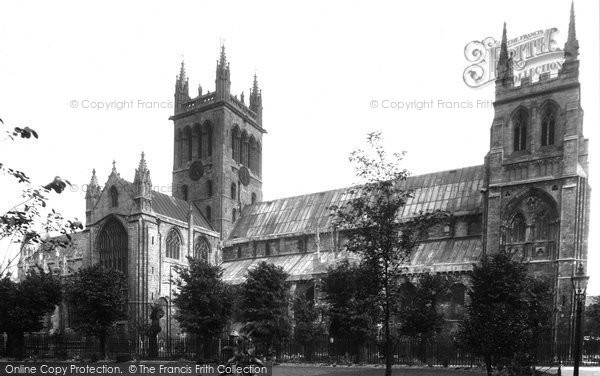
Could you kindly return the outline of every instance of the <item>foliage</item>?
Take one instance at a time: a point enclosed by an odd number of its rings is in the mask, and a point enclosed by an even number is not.
[[[296,341],[305,347],[305,353],[309,361],[312,354],[311,350],[318,340],[322,338],[325,332],[321,318],[321,311],[315,304],[314,299],[308,299],[303,293],[294,299],[292,306],[295,323],[293,335],[295,341]]]
[[[203,260],[188,257],[189,267],[178,269],[179,275],[175,282],[179,290],[175,295],[173,302],[177,309],[175,318],[186,332],[195,334],[207,341],[223,332],[224,328],[231,316],[233,307],[234,296],[231,287],[222,280],[223,271],[221,267],[211,265]],[[208,347],[204,346],[206,358]]]
[[[438,312],[437,307],[441,299],[447,296],[452,282],[448,277],[435,274],[424,273],[419,276],[416,285],[408,281],[403,284],[400,289],[401,303],[397,313],[397,317],[399,324],[399,334],[415,338],[430,338],[435,334],[440,332],[443,326],[444,316],[441,312]]]
[[[400,218],[401,211],[413,194],[411,190],[402,188],[408,174],[407,170],[399,168],[402,154],[395,153],[390,161],[383,147],[380,133],[370,133],[367,138],[368,144],[372,150],[371,154],[359,149],[351,154],[350,161],[355,164],[356,174],[363,182],[360,186],[349,189],[348,194],[350,199],[340,206],[331,206],[335,216],[333,223],[345,236],[347,250],[360,255],[363,261],[373,273],[380,292],[376,297],[375,303],[380,307],[383,315],[386,363],[386,375],[391,375],[393,339],[392,334],[393,327],[392,316],[397,299],[397,287],[403,268],[409,260],[411,254],[418,244],[433,226],[448,219],[448,214],[440,211],[415,213],[409,218]]]
[[[23,201],[15,205],[6,212],[0,215],[0,239],[9,238],[11,242],[42,244],[44,249],[53,249],[57,246],[66,247],[71,241],[70,233],[83,228],[82,223],[76,219],[72,220],[67,220],[53,209],[44,214],[44,210],[47,206],[48,194],[53,191],[59,194],[70,184],[67,180],[64,180],[57,176],[49,183],[43,186],[36,186],[32,184],[29,176],[22,171],[10,167],[0,162],[0,173],[14,178],[17,184],[23,185],[22,194]],[[25,139],[38,138],[37,132],[29,127],[15,127],[11,130],[2,129],[6,139],[13,141],[17,138]],[[5,265],[0,264],[0,276],[4,274],[13,262],[20,254],[20,252]],[[45,238],[42,233],[56,232],[66,236],[62,237]],[[5,125],[0,118],[0,125]]]
[[[458,339],[459,345],[476,355],[482,356],[486,363],[488,374],[491,374],[493,366],[499,369],[506,368],[513,374],[527,372],[531,365],[535,363],[535,352],[536,346],[549,329],[551,324],[551,309],[552,289],[548,281],[528,276],[526,265],[512,260],[509,254],[502,252],[491,256],[485,257],[480,264],[475,266],[472,275],[472,289],[469,293],[470,303],[467,308],[467,314],[461,325]]]
[[[596,296],[587,298],[592,300],[591,304],[585,307],[585,316],[584,335],[592,337],[596,339],[600,339],[600,300]]]
[[[422,362],[426,362],[426,344],[434,335],[442,330],[444,322],[444,315],[438,311],[438,304],[440,300],[447,296],[452,282],[448,277],[435,274],[424,273],[419,276],[416,285],[408,281],[401,285],[400,290],[400,306],[396,314],[396,316],[399,326],[399,334],[411,337],[419,340],[419,356]]]
[[[363,265],[357,265],[351,264],[347,261],[343,261],[336,266],[328,269],[328,273],[323,277],[321,289],[325,294],[325,300],[328,304],[327,313],[330,323],[329,333],[334,337],[348,342],[356,349],[370,339],[374,339],[377,333],[377,324],[381,317],[381,310],[375,302],[375,297],[378,293],[378,287],[373,278],[372,273]]]
[[[41,270],[31,269],[21,282],[13,282],[9,276],[4,276],[0,281],[0,333],[4,332],[8,334],[7,349],[12,350],[15,357],[22,358],[23,354],[23,333],[43,330],[43,317],[54,310],[55,306],[60,303],[62,297],[59,279]]]
[[[127,298],[126,293],[127,285],[126,278],[122,272],[112,269],[108,269],[98,264],[78,270],[66,281],[65,290],[66,301],[72,309],[72,328],[87,335],[96,336],[100,341],[103,355],[105,355],[105,341],[106,337],[118,321],[127,319],[126,308]]]
[[[245,324],[242,330],[252,338],[264,355],[270,356],[273,348],[289,337],[291,327],[288,316],[288,292],[285,282],[288,276],[286,272],[280,267],[263,261],[248,272],[246,280],[240,287],[239,303],[240,317]]]

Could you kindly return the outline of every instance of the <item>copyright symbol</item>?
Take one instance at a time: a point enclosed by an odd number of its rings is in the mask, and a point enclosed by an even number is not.
[[[377,108],[379,106],[379,102],[376,100],[371,100],[370,103],[370,107],[373,108]]]
[[[135,373],[137,372],[137,368],[136,365],[130,365],[129,368],[129,372],[131,373]]]
[[[77,192],[78,190],[78,185],[76,184],[71,184],[70,188],[71,192]]]
[[[76,108],[80,105],[79,104],[77,100],[71,100],[70,103],[70,107],[72,108]]]

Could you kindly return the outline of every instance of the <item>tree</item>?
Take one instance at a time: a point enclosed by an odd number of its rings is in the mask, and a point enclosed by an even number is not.
[[[491,256],[484,257],[480,264],[475,265],[472,275],[472,288],[469,293],[470,303],[467,307],[467,314],[460,326],[458,338],[459,345],[477,356],[481,356],[486,364],[488,375],[492,374],[493,366],[499,369],[507,368],[511,374],[521,374],[527,372],[535,362],[535,348],[544,335],[548,333],[551,324],[552,288],[548,281],[528,276],[526,264],[512,260],[509,254],[502,252]]]
[[[314,299],[308,299],[303,293],[294,299],[292,306],[295,323],[293,336],[295,341],[304,346],[305,359],[309,361],[312,359],[312,355],[315,343],[323,337],[324,332],[323,323],[321,322],[320,311],[315,305]]]
[[[0,281],[0,333],[6,331],[8,356],[12,356],[21,360],[24,356],[24,333],[29,332],[35,332],[43,329],[43,317],[53,311],[62,299],[60,280],[49,273],[45,273],[42,269],[36,270],[32,268],[21,282],[13,282],[9,276],[4,276]]]
[[[598,341],[600,338],[600,300],[597,296],[595,297],[587,297],[591,302],[591,304],[585,307],[585,316],[584,335],[592,337],[594,340]]]
[[[361,150],[354,151],[349,158],[355,166],[357,176],[364,183],[348,190],[349,200],[339,206],[331,206],[334,213],[334,225],[342,232],[346,239],[346,249],[361,256],[363,261],[374,274],[380,292],[376,297],[375,303],[381,308],[383,318],[386,366],[385,376],[391,376],[393,341],[393,312],[397,299],[397,286],[402,272],[418,243],[432,226],[448,219],[448,214],[440,211],[415,213],[410,218],[400,218],[401,211],[412,196],[412,191],[402,187],[408,175],[407,171],[399,167],[403,154],[394,153],[390,162],[383,147],[380,133],[370,133],[367,138],[368,144],[372,149],[372,153],[367,153]]]
[[[211,265],[203,260],[188,257],[189,267],[179,269],[179,276],[175,282],[180,291],[175,293],[173,301],[177,309],[175,317],[185,331],[197,335],[199,347],[197,353],[199,358],[201,352],[200,343],[203,347],[203,355],[205,359],[214,354],[209,354],[209,348],[210,340],[222,333],[232,313],[234,297],[231,287],[222,280],[223,271],[221,267]]]
[[[285,282],[288,276],[286,272],[280,267],[263,261],[248,272],[246,280],[240,287],[239,298],[239,313],[241,320],[245,323],[242,329],[258,346],[259,351],[267,356],[271,356],[273,347],[277,347],[289,336],[291,327],[288,315],[288,290]]]
[[[0,173],[15,179],[17,184],[22,185],[22,200],[0,216],[0,239],[9,238],[11,243],[31,243],[40,245],[40,249],[53,250],[56,246],[65,247],[69,245],[71,241],[70,233],[83,228],[83,224],[76,219],[72,220],[67,220],[59,213],[52,209],[45,213],[48,200],[48,194],[53,191],[59,194],[71,183],[57,176],[49,183],[43,186],[37,186],[32,183],[30,177],[22,171],[10,167],[0,162]],[[37,132],[29,127],[15,127],[11,130],[2,129],[6,139],[13,141],[17,138],[26,139],[38,138]],[[8,259],[6,254],[0,264],[0,277],[8,271],[13,262],[19,257],[21,252],[18,252],[12,259]],[[65,236],[46,237],[42,234],[51,232],[59,233]],[[0,125],[4,127],[4,122],[0,118]]]
[[[372,273],[363,265],[351,264],[347,261],[343,261],[336,266],[329,268],[327,274],[323,277],[321,290],[325,293],[325,301],[329,304],[326,311],[330,321],[329,334],[333,337],[348,343],[352,349],[358,363],[360,360],[360,349],[367,341],[375,338],[377,334],[377,325],[381,317],[381,311],[376,303],[376,297],[378,293],[378,286],[372,277]]]
[[[437,305],[442,298],[448,294],[451,282],[447,277],[426,273],[419,276],[416,284],[407,281],[402,285],[400,290],[401,302],[397,313],[397,317],[399,324],[399,334],[415,338],[419,340],[419,356],[423,362],[427,362],[426,355],[426,344],[434,335],[442,330],[444,321],[444,315],[437,310]]]
[[[99,263],[79,270],[67,279],[65,287],[65,293],[66,301],[72,309],[72,328],[76,331],[96,337],[100,341],[101,357],[106,358],[106,338],[117,322],[127,318],[126,309],[127,299],[126,295],[127,283],[123,273],[114,269],[107,269]]]

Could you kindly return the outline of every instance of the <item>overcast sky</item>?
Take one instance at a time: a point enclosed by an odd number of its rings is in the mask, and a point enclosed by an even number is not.
[[[184,57],[193,97],[199,84],[213,92],[215,68],[220,42],[224,41],[231,66],[232,92],[238,95],[249,88],[256,71],[263,94],[263,125],[268,131],[263,140],[264,199],[270,199],[347,186],[356,181],[347,159],[350,152],[363,144],[367,132],[382,130],[389,151],[407,151],[406,167],[414,174],[481,164],[489,146],[489,130],[493,116],[494,85],[473,89],[463,83],[463,70],[468,66],[463,50],[469,41],[501,36],[502,22],[507,21],[509,39],[541,29],[556,27],[557,46],[562,48],[566,39],[570,1],[490,1],[437,1],[402,2],[346,1],[258,2],[108,2],[1,2],[0,13],[0,117],[10,126],[27,125],[39,131],[39,142],[0,143],[0,161],[28,172],[36,182],[43,183],[60,174],[77,186],[51,203],[66,215],[84,218],[84,192],[76,187],[88,183],[94,167],[102,184],[106,180],[115,158],[122,177],[132,181],[141,151],[145,151],[154,185],[169,190],[172,165],[172,105],[175,76]],[[599,138],[599,16],[598,1],[579,1],[575,4],[581,63],[582,105],[585,111],[584,132],[591,140],[591,185],[598,188],[598,159],[592,148]],[[403,110],[372,108],[371,101],[435,101],[431,108]],[[19,201],[18,191],[0,176],[0,209],[7,209]],[[590,271],[600,268],[599,237],[590,233]],[[83,108],[87,103],[134,103],[120,110]],[[598,221],[598,200],[592,200],[592,228]],[[600,293],[600,278],[591,278],[590,293]],[[473,108],[458,108],[445,102],[473,103]],[[0,246],[0,257],[7,246]]]

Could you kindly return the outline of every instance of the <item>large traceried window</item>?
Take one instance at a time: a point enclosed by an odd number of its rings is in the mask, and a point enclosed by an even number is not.
[[[174,259],[179,259],[181,251],[182,243],[182,239],[180,233],[175,229],[171,229],[168,234],[166,240],[166,257]]]
[[[102,228],[98,236],[97,247],[99,254],[99,258],[100,264],[107,268],[115,269],[127,274],[127,261],[128,239],[127,233],[123,225],[116,218],[110,218]]]
[[[527,138],[528,114],[523,108],[517,112],[513,118],[513,141],[514,151],[521,151],[527,149]]]
[[[211,253],[211,249],[210,244],[206,238],[202,236],[200,236],[195,239],[194,250],[194,258],[199,259],[201,259],[205,261],[208,261],[209,254]]]
[[[533,239],[537,241],[542,241],[551,239],[550,233],[551,221],[548,214],[543,210],[542,210],[536,214],[533,219],[533,224],[532,228],[533,234]]]
[[[554,145],[555,133],[555,128],[557,113],[556,107],[552,105],[548,105],[544,110],[542,115],[541,140],[541,145],[543,146]]]
[[[510,225],[509,232],[508,240],[513,243],[525,242],[526,230],[526,224],[524,216],[521,213],[517,213],[513,218]]]

